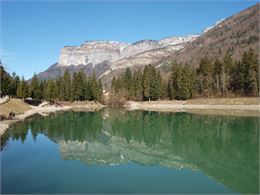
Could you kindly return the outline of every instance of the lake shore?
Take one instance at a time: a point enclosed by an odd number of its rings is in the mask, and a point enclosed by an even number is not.
[[[51,113],[59,111],[65,111],[71,109],[71,107],[67,106],[59,107],[51,106],[41,107],[31,106],[31,109],[27,110],[22,114],[20,114],[16,116],[12,119],[8,120],[2,120],[0,126],[0,136],[4,134],[4,133],[10,126],[16,122],[21,121],[25,119],[30,116],[37,114],[44,116],[46,116]]]
[[[248,116],[259,116],[260,112],[260,98],[223,98],[219,99],[195,99],[184,101],[179,101],[175,100],[171,101],[159,101],[137,102],[129,101],[123,106],[129,110],[144,110],[148,111],[171,112],[186,112],[202,114],[218,114],[225,115]]]
[[[222,98],[220,99],[196,99],[184,101],[179,101],[175,100],[169,101],[160,101],[138,102],[129,101],[123,106],[128,110],[144,110],[148,111],[169,112],[186,112],[200,114],[226,115],[241,116],[260,116],[260,98]],[[66,111],[70,110],[77,111],[96,111],[106,106],[99,103],[93,102],[61,102],[63,106],[48,105],[43,107],[25,105],[29,108],[24,108],[23,112],[18,112],[14,118],[10,120],[2,120],[0,124],[0,136],[4,134],[7,129],[16,122],[21,121],[32,115],[37,114],[44,116],[46,116],[52,113],[60,111]],[[4,104],[0,106],[6,106]],[[21,100],[16,100],[20,101],[21,104]],[[10,109],[14,109],[13,107]]]
[[[100,109],[105,106],[99,103],[91,102],[76,102],[74,103],[67,103],[63,105],[65,106],[60,106],[50,105],[42,107],[36,106],[29,106],[29,108],[22,113],[20,113],[11,119],[8,120],[8,119],[1,120],[0,127],[0,136],[2,136],[8,128],[12,127],[10,126],[17,122],[22,121],[28,117],[32,116],[33,115],[38,114],[43,116],[47,116],[51,113],[53,113],[61,111],[67,111],[71,110],[76,111],[95,111]]]

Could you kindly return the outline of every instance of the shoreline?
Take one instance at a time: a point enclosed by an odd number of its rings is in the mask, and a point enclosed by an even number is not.
[[[67,111],[71,110],[76,111],[95,111],[100,109],[104,107],[104,105],[94,103],[90,105],[88,104],[86,104],[82,106],[76,105],[66,105],[62,107],[57,107],[53,105],[52,106],[40,107],[34,106],[30,106],[31,109],[27,110],[23,113],[16,116],[12,119],[5,119],[1,121],[0,126],[0,136],[1,136],[5,133],[7,129],[11,127],[14,123],[25,120],[27,118],[36,114],[42,115],[43,116],[47,116],[51,113],[53,113],[61,111]]]
[[[60,107],[50,106],[46,107],[42,107],[30,106],[32,108],[26,111],[22,114],[20,114],[14,117],[14,119],[9,119],[11,120],[6,119],[1,121],[0,128],[0,136],[2,136],[9,127],[10,129],[10,126],[17,122],[25,120],[28,117],[37,114],[44,116],[46,116],[50,114],[50,113],[54,113],[58,111],[64,111],[69,110],[72,108],[68,106]]]
[[[155,111],[162,112],[186,112],[198,114],[228,115],[239,116],[260,116],[260,98],[252,98],[252,102],[246,101],[251,98],[239,98],[237,99],[233,98],[228,99],[197,99],[185,101],[178,101],[174,100],[170,101],[161,101],[139,102],[129,101],[122,107],[130,111],[133,110]],[[16,115],[13,119],[8,120],[6,119],[1,121],[0,126],[0,136],[2,136],[8,128],[10,128],[14,123],[25,120],[28,117],[37,114],[44,116],[48,116],[50,113],[54,113],[60,111],[67,111],[71,110],[76,111],[96,111],[106,106],[99,103],[89,102],[77,102],[75,103],[70,103],[66,104],[62,107],[57,107],[53,105],[43,107],[31,106],[30,105],[30,109],[21,114]],[[220,104],[219,105],[220,101],[232,101],[230,102],[226,102],[226,104]],[[208,101],[212,101],[206,104],[204,104]],[[235,102],[239,100],[241,102]]]
[[[246,100],[249,98],[232,98],[228,99],[198,99],[183,101],[175,101],[177,100],[170,101],[161,101],[139,102],[129,101],[123,106],[128,110],[142,110],[147,111],[168,112],[185,112],[199,114],[221,115],[244,116],[252,116],[256,117],[260,116],[260,98],[251,98],[251,102]]]
[[[195,109],[217,109],[224,110],[228,109],[233,110],[260,110],[260,105],[220,105],[200,104],[194,104],[176,103],[178,104],[172,103],[168,104],[170,103],[146,102],[134,102],[128,101],[124,106],[124,107],[129,108],[133,110],[151,109],[164,110],[164,109],[175,110]]]

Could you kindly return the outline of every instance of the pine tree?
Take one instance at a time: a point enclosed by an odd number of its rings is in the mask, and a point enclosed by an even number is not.
[[[42,81],[41,83],[40,81],[40,89],[42,93],[42,99],[45,100],[46,99],[44,95],[45,85],[46,87],[46,81]]]
[[[174,98],[182,100],[187,99],[191,97],[191,88],[189,80],[190,79],[189,74],[189,70],[181,65],[177,65],[173,70],[172,79],[172,83],[174,91],[175,96]]]
[[[188,81],[188,86],[190,93],[190,98],[191,98],[196,96],[198,92],[197,91],[197,83],[196,72],[195,68],[191,67],[190,65],[186,65],[185,68],[186,72],[187,76],[186,74],[186,78]]]
[[[28,97],[29,97],[29,87],[27,83],[22,76],[22,79],[18,86],[17,91],[17,96],[20,98],[24,99]]]
[[[8,88],[8,94],[13,97],[16,97],[17,88],[20,81],[20,79],[18,75],[17,76],[15,72],[13,72],[12,77],[11,75],[10,80]]]
[[[142,86],[143,78],[142,80],[143,75],[141,70],[140,68],[137,72],[136,80],[135,93],[136,100],[140,101],[141,100],[143,99],[143,84]]]
[[[30,93],[32,98],[35,99],[41,99],[42,97],[42,91],[41,91],[39,82],[37,76],[36,78],[36,74],[34,74],[30,85]]]
[[[245,52],[243,55],[241,62],[241,67],[243,74],[243,82],[244,92],[246,96],[257,96],[259,93],[259,65],[258,56],[254,53],[252,49],[250,49],[249,52]]]
[[[1,62],[0,60],[0,72],[1,76],[0,74],[1,82],[0,81],[1,85],[1,96],[4,95],[10,95],[11,93],[10,86],[11,88],[12,77],[5,71],[2,63]]]
[[[85,99],[87,100],[91,100],[93,98],[92,95],[91,82],[90,84],[91,81],[89,80],[92,80],[88,77],[86,77],[84,82],[85,82],[84,86],[85,84]]]
[[[78,92],[77,94],[78,90],[78,86],[77,77],[77,73],[75,73],[77,72],[73,73],[72,84],[71,97],[73,101],[78,100]]]
[[[101,102],[102,99],[103,89],[101,80],[99,78],[98,83],[98,90],[97,88],[98,92],[97,101]]]
[[[142,73],[140,69],[137,71],[135,71],[132,77],[132,85],[130,89],[130,96],[132,100],[138,101],[142,100]]]
[[[222,65],[220,61],[216,58],[213,66],[214,66],[213,70],[214,69],[213,73],[214,79],[214,87],[216,92],[219,93],[220,91],[220,83],[221,67]]]
[[[234,93],[238,94],[243,95],[244,82],[244,78],[242,68],[241,63],[240,61],[236,61],[234,65],[231,72],[230,77],[231,77],[230,80],[230,87]]]
[[[173,74],[172,74],[168,82],[168,96],[170,100],[173,100],[175,97],[175,90],[173,84]]]
[[[59,94],[59,100],[64,101],[65,101],[66,97],[66,87],[64,81],[64,74],[63,76],[58,78],[56,82],[57,82]]]
[[[154,100],[158,100],[160,98],[161,94],[161,87],[162,79],[159,71],[156,71],[155,67],[153,66],[152,65],[150,72],[151,70],[150,75],[151,73],[150,78],[151,78],[150,85],[150,91],[151,99]]]
[[[77,87],[77,98],[82,101],[83,100],[85,100],[85,82],[86,78],[84,77],[86,77],[82,70],[80,70],[77,75],[77,79],[76,83]]]
[[[197,71],[197,76],[199,84],[199,92],[200,92],[202,96],[207,96],[212,95],[213,89],[213,77],[212,79],[213,71],[213,67],[210,60],[208,58],[204,58],[200,60],[199,68],[197,68],[196,73]]]
[[[71,82],[71,77],[68,71],[66,70],[63,76],[63,85],[65,96],[64,100],[69,101],[67,100],[71,100],[72,95],[70,94],[72,93],[71,86],[72,85]]]
[[[254,52],[251,48],[248,52],[243,55],[241,63],[244,68],[244,91],[246,95],[253,96],[257,96],[259,93],[259,64],[258,57]]]
[[[129,99],[132,100],[136,100],[137,92],[137,81],[138,83],[137,78],[137,71],[134,71],[133,76],[132,74],[132,79],[130,88],[129,93]]]
[[[55,85],[54,81],[50,79],[51,80],[47,80],[45,84],[44,91],[44,95],[45,99],[50,101],[54,101],[55,97],[56,96],[54,96],[56,92]]]
[[[166,99],[170,97],[169,96],[168,93],[169,95],[168,90],[168,83],[167,82],[163,80],[162,82],[161,89],[161,97],[162,99]]]
[[[132,73],[130,69],[131,68],[127,68],[123,77],[123,84],[124,82],[123,86],[126,91],[127,92],[126,97],[128,100],[132,98],[133,98],[134,88],[134,81],[132,81]]]
[[[57,100],[55,101],[60,100],[59,92],[61,91],[59,91],[60,87],[59,89],[60,83],[60,79],[57,80],[53,82],[53,87],[54,85],[53,90],[52,98],[54,101]]]
[[[91,97],[92,95],[92,100],[98,100],[99,98],[99,93],[100,93],[98,88],[98,84],[97,80],[96,75],[97,74],[93,73],[90,78],[91,94],[92,94]]]
[[[147,67],[146,65],[143,71],[143,94],[144,100],[150,100],[151,96],[151,88],[150,90],[151,84],[151,67],[153,66],[149,65]]]
[[[230,75],[233,65],[233,61],[230,55],[226,54],[223,60],[223,63],[221,63],[220,71],[221,69],[220,78],[220,85],[222,93],[222,96],[227,96],[228,94],[228,89],[231,87],[229,86],[230,80]]]
[[[127,68],[124,75],[124,87],[129,91],[131,87],[132,78],[132,74],[130,68]]]

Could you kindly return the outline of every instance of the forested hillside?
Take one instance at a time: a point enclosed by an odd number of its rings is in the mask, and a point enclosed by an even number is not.
[[[235,61],[232,59],[231,55],[227,54],[221,59],[217,58],[202,58],[196,68],[187,64],[183,64],[175,62],[173,63],[169,78],[164,78],[159,70],[153,65],[148,65],[143,69],[132,72],[129,68],[122,74],[112,79],[111,87],[109,96],[110,104],[116,104],[125,102],[127,100],[141,101],[165,99],[171,99],[183,100],[198,97],[251,97],[259,95],[259,66],[258,55],[251,49],[244,53],[241,60]],[[20,98],[24,99],[28,97],[35,99],[42,99],[54,101],[96,100],[101,102],[103,94],[101,81],[97,79],[95,73],[87,77],[83,71],[75,72],[72,77],[67,70],[63,76],[56,79],[41,81],[34,75],[30,83],[21,78],[14,73],[10,77],[1,64],[1,94]]]
[[[230,55],[226,54],[222,59],[214,58],[201,58],[197,68],[188,65],[175,62],[173,64],[169,78],[163,78],[161,72],[152,65],[148,65],[143,69],[132,72],[129,68],[121,75],[112,79],[111,87],[109,96],[111,104],[116,104],[121,101],[132,100],[137,101],[141,101],[165,99],[174,99],[181,100],[199,97],[239,97],[243,96],[250,97],[259,95],[259,66],[258,55],[252,49],[244,53],[240,61],[234,61]],[[97,79],[95,73],[88,77],[81,71],[74,73],[72,77],[67,70],[63,76],[56,79],[41,81],[34,75],[30,83],[21,78],[14,73],[10,77],[1,64],[1,94],[20,98],[24,99],[28,97],[35,99],[42,99],[54,101],[96,100],[101,101],[103,94],[101,81]]]
[[[113,78],[111,86],[112,94],[112,99],[120,99],[140,101],[143,100],[174,99],[182,100],[197,97],[218,97],[259,96],[259,63],[257,54],[251,49],[249,51],[244,53],[241,60],[235,61],[227,54],[221,59],[216,58],[212,59],[208,58],[201,58],[197,69],[187,64],[182,64],[175,62],[172,67],[171,74],[169,79],[162,78],[161,72],[154,67],[156,66],[149,65],[144,68],[143,71],[140,69],[132,73],[130,69],[126,69],[125,73],[116,78]]]
[[[171,52],[163,56],[157,55],[158,61],[155,63],[148,62],[147,64],[151,63],[152,64],[163,72],[164,76],[170,76],[172,67],[174,65],[174,61],[181,64],[186,64],[186,63],[195,68],[197,68],[202,58],[209,58],[213,59],[217,57],[219,59],[223,58],[227,53],[231,56],[234,61],[237,61],[241,59],[243,55],[243,53],[249,51],[250,48],[254,50],[256,54],[259,53],[259,36],[260,32],[259,13],[259,8],[260,4],[259,3],[227,18],[219,22],[214,26],[208,30],[203,32],[202,34],[192,41],[187,43],[183,48],[177,51]],[[116,77],[120,74],[125,71],[126,67],[122,67],[111,71],[109,74],[103,75],[102,80],[103,84],[105,88],[110,86],[111,81],[113,77]],[[143,68],[136,60],[132,60],[132,66],[128,67],[133,71],[139,68],[139,67]],[[137,60],[143,61],[144,58],[142,56],[138,56]]]

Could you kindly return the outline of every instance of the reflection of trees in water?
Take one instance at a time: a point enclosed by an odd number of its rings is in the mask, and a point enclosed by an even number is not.
[[[96,113],[92,112],[66,112],[62,114],[54,114],[47,117],[35,116],[23,122],[19,122],[15,124],[13,128],[5,133],[1,138],[1,144],[3,148],[9,138],[16,140],[21,140],[23,144],[29,129],[31,130],[33,138],[36,139],[38,133],[43,133],[48,135],[52,139],[62,139],[66,141],[70,140],[74,140],[83,141],[86,139],[95,139],[100,132],[102,128],[102,118],[100,112]]]
[[[129,112],[112,120],[113,133],[118,136],[123,137],[128,141],[133,140],[140,142],[144,142],[149,146],[157,145],[159,146],[166,143],[169,148],[177,154],[184,158],[187,162],[194,165],[204,172],[222,182],[226,185],[239,192],[246,193],[257,193],[259,185],[259,133],[259,118],[253,117],[244,117],[196,115],[185,113],[173,113],[143,112]]]
[[[17,123],[12,131],[2,137],[4,145],[9,137],[15,140],[21,139],[23,143],[26,137],[28,129],[30,129],[34,138],[40,133],[44,133],[53,140],[77,140],[81,142],[95,140],[103,143],[104,140],[100,138],[103,131],[106,131],[110,135],[124,139],[128,142],[136,142],[145,143],[147,147],[154,148],[158,151],[167,149],[171,152],[183,157],[187,163],[192,164],[204,172],[238,192],[245,193],[257,193],[259,180],[258,174],[259,172],[259,147],[259,129],[259,119],[252,117],[237,117],[198,115],[183,113],[165,113],[141,111],[121,112],[122,111],[109,110],[111,111],[91,112],[68,112],[61,114],[57,114],[47,117],[35,117],[22,123]]]

